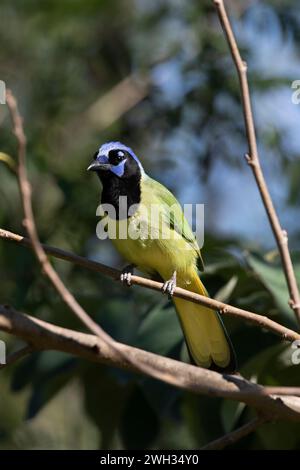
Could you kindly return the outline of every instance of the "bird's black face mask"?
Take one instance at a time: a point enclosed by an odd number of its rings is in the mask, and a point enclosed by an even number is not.
[[[117,219],[119,216],[119,206],[120,208],[119,198],[126,196],[127,200],[128,208],[132,206],[140,203],[141,195],[141,191],[140,186],[142,174],[142,168],[136,156],[131,154],[130,152],[121,148],[113,148],[108,150],[102,148],[94,154],[94,160],[86,170],[96,172],[102,184],[103,188],[101,200],[101,204],[112,204],[117,212]]]

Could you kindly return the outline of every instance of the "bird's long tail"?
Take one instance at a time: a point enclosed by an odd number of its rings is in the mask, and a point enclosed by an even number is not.
[[[233,347],[220,317],[218,313],[210,309],[199,304],[195,304],[178,298],[173,298],[174,302],[182,327],[187,345],[191,356],[193,360],[197,365],[215,370],[231,373],[236,370],[236,359]],[[207,296],[207,292],[198,275],[195,269],[191,282],[188,287],[184,286],[188,290]],[[180,279],[177,279],[177,285],[181,285]]]

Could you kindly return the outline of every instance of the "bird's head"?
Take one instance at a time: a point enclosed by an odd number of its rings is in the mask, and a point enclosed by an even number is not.
[[[110,176],[115,176],[122,179],[127,179],[134,176],[139,177],[142,175],[143,171],[142,165],[137,157],[130,148],[119,142],[110,142],[102,145],[96,153],[95,153],[93,161],[86,170],[91,171],[96,171],[101,180],[105,179]]]

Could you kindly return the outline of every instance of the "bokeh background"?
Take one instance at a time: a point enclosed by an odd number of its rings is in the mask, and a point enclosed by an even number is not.
[[[41,240],[113,266],[125,265],[108,243],[95,238],[96,210],[100,196],[100,187],[96,177],[87,173],[86,168],[99,145],[107,140],[120,140],[134,148],[149,173],[169,187],[183,203],[205,203],[204,281],[211,295],[238,306],[269,315],[287,326],[296,327],[293,315],[287,304],[288,295],[274,242],[252,175],[243,158],[247,149],[236,74],[211,1],[152,0],[44,0],[0,0],[0,76],[18,97],[28,139],[28,168],[33,187],[34,208]],[[196,448],[249,420],[253,414],[241,404],[192,395],[147,378],[92,364],[52,351],[35,354],[0,372],[0,449],[69,449]],[[300,133],[300,107],[292,103],[292,82],[300,78],[300,10],[298,0],[232,1],[227,2],[241,50],[249,65],[249,76],[263,168],[284,227],[288,229],[297,275],[300,281],[299,231]],[[53,264],[81,304],[114,338],[161,354],[184,359],[181,331],[173,308],[161,295],[140,288],[126,289],[104,277],[53,259]],[[71,328],[83,329],[42,276],[35,260],[27,249],[0,242],[0,301],[42,319]],[[300,385],[299,366],[291,364],[291,348],[282,344],[273,335],[238,320],[225,319],[237,352],[241,374],[264,384]],[[271,422],[233,447],[253,449],[294,449],[300,447],[300,425]],[[15,176],[4,162],[0,162],[0,227],[24,234],[20,201]],[[15,158],[16,149],[6,106],[0,105],[0,150]],[[16,339],[0,334],[11,352],[21,345]]]

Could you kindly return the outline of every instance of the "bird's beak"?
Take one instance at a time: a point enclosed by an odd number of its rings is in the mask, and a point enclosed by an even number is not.
[[[108,163],[102,163],[98,161],[95,161],[91,163],[87,169],[87,171],[102,171],[109,170],[111,167],[112,166]]]

